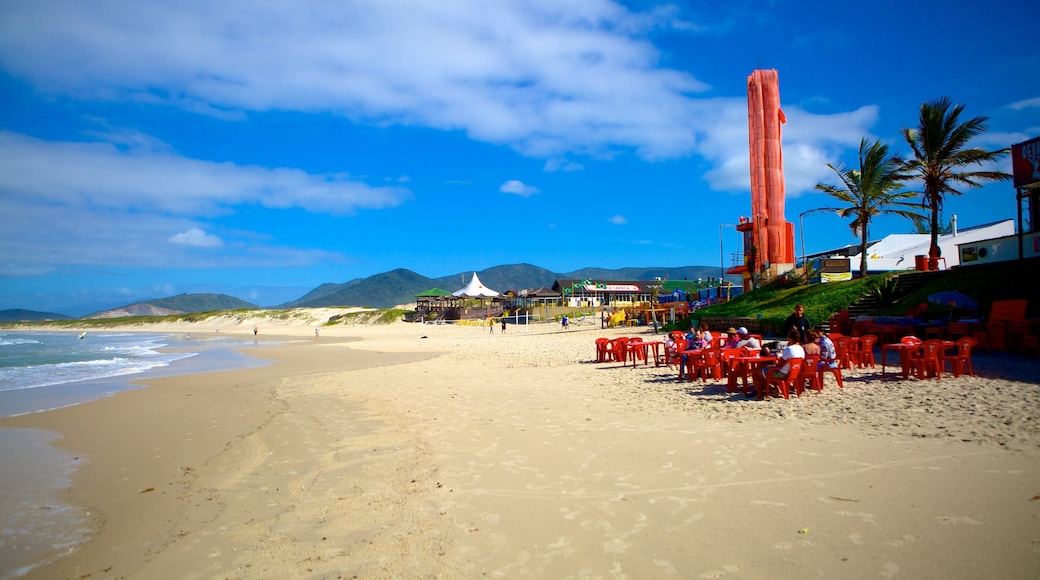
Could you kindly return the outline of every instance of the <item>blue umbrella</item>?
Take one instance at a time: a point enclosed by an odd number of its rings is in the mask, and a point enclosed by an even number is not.
[[[959,308],[968,310],[977,311],[978,307],[976,301],[964,294],[954,291],[947,291],[933,294],[927,297],[928,301],[935,304],[948,306],[952,308]]]
[[[953,310],[957,308],[973,311],[978,311],[978,304],[971,298],[959,292],[953,291],[944,291],[927,296],[929,302],[950,307],[949,321],[952,321]]]

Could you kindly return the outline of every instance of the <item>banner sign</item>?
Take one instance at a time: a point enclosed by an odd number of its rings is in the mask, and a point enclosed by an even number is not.
[[[1040,137],[1021,143],[1012,145],[1011,149],[1012,155],[1013,183],[1015,188],[1027,188],[1040,186]]]
[[[586,284],[583,289],[587,292],[640,292],[640,289],[638,285],[628,284]]]

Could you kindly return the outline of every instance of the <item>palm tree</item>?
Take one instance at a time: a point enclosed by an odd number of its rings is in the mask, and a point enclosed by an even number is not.
[[[845,205],[841,207],[827,207],[809,211],[832,211],[845,218],[853,218],[849,225],[854,235],[859,235],[861,240],[859,276],[867,276],[867,248],[869,224],[877,215],[896,215],[910,219],[923,218],[912,209],[919,209],[922,205],[908,201],[916,197],[915,193],[903,191],[901,183],[907,177],[901,172],[905,162],[897,156],[888,156],[889,147],[877,141],[870,145],[864,137],[859,148],[859,169],[848,169],[841,163],[837,166],[826,164],[842,181],[841,186],[818,183],[816,189],[826,193]]]
[[[939,214],[946,196],[963,194],[956,187],[980,187],[984,181],[1001,181],[1010,179],[1012,175],[999,171],[981,170],[973,171],[965,169],[976,166],[980,167],[1000,159],[1008,153],[1008,149],[993,151],[967,147],[970,140],[986,131],[987,117],[980,116],[961,122],[960,118],[964,105],[953,105],[948,97],[943,97],[935,101],[922,103],[919,115],[919,124],[917,128],[903,128],[902,133],[913,154],[904,169],[912,178],[923,182],[923,191],[917,193],[923,197],[923,202],[930,210],[930,226],[931,242],[929,250],[929,269],[935,270],[940,252],[938,245],[939,225]]]

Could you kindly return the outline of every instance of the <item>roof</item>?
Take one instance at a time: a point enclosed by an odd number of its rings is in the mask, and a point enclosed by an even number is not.
[[[524,296],[528,298],[557,298],[561,296],[561,293],[552,289],[544,287],[539,287],[537,288],[520,290],[516,292],[516,296]]]
[[[426,297],[444,297],[452,295],[450,292],[435,287],[414,295],[419,298]]]
[[[470,281],[464,288],[452,293],[452,296],[458,297],[475,298],[480,298],[495,297],[499,296],[499,292],[493,290],[484,286],[479,279],[475,271]]]

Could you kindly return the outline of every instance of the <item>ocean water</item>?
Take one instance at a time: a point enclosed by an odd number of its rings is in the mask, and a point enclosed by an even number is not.
[[[76,405],[142,386],[130,383],[147,378],[261,366],[268,363],[236,351],[273,343],[210,335],[87,332],[81,339],[78,333],[0,331],[0,416],[11,416]],[[36,430],[0,428],[0,517],[0,580],[18,577],[70,551],[90,539],[92,515],[82,506],[71,505],[67,497],[71,479],[82,460],[52,446],[58,434]]]

